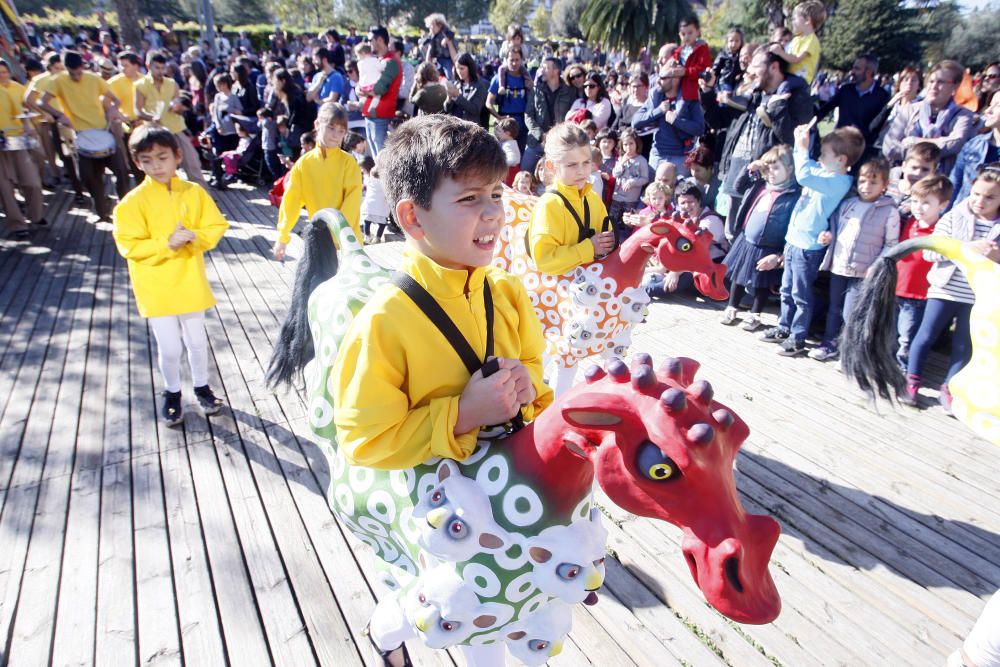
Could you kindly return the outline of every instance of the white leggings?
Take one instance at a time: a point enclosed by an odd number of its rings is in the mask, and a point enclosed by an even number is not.
[[[194,387],[208,385],[208,344],[204,321],[204,311],[180,315],[148,318],[157,343],[158,364],[167,391],[176,392],[181,391],[181,378],[180,365],[183,348],[186,347]]]

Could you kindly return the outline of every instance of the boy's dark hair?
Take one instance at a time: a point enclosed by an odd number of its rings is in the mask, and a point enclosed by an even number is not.
[[[692,14],[681,18],[678,24],[678,27],[683,27],[688,25],[692,25],[700,31],[700,24],[699,20],[696,16]]]
[[[234,82],[231,76],[227,73],[220,73],[213,76],[213,81],[217,89],[221,84],[226,86],[232,88]]]
[[[373,157],[367,155],[360,161],[359,165],[362,170],[370,172],[374,169],[375,165],[375,161]]]
[[[950,179],[940,174],[935,174],[924,177],[911,186],[910,193],[911,197],[919,197],[934,196],[942,203],[949,202],[954,192],[954,186]]]
[[[278,126],[282,126],[283,125],[287,127],[289,124],[289,120],[287,115],[282,114],[277,116],[275,120]]]
[[[163,53],[153,51],[147,54],[146,63],[148,69],[153,63],[157,63],[165,65],[169,62],[167,58]]]
[[[306,143],[316,146],[317,141],[315,133],[311,131],[306,131],[308,132],[303,132],[300,136],[300,144],[304,144]]]
[[[887,184],[888,182],[891,168],[887,160],[881,156],[876,156],[864,162],[858,172],[859,175],[874,174],[880,175]]]
[[[79,52],[68,50],[62,52],[61,60],[66,69],[77,69],[84,66],[84,61],[82,56]]]
[[[617,146],[619,138],[618,133],[614,130],[610,128],[604,128],[599,131],[595,137],[595,142],[599,145],[602,140],[606,139],[610,139],[615,142],[616,146]]]
[[[274,119],[274,115],[273,111],[269,108],[265,107],[261,107],[261,108],[257,110],[256,115],[258,118],[269,119]]]
[[[361,142],[365,141],[365,137],[358,133],[354,132],[348,132],[343,141],[343,145],[346,150],[353,151]]]
[[[578,124],[585,132],[592,130],[596,133],[597,129],[597,124],[591,117]]]
[[[519,126],[516,120],[510,117],[506,117],[501,119],[496,123],[496,127],[501,131],[509,135],[513,139],[517,139],[519,132]]]
[[[904,162],[910,158],[914,158],[937,165],[941,157],[941,151],[940,147],[933,143],[928,141],[923,141],[912,144],[906,151],[904,157]]]
[[[140,154],[150,151],[156,147],[165,147],[179,155],[181,148],[178,140],[172,132],[166,128],[147,124],[143,124],[133,131],[129,143],[129,149],[133,157],[137,158]]]
[[[401,199],[412,199],[417,206],[426,210],[430,209],[433,194],[445,178],[460,178],[464,180],[500,181],[507,172],[506,158],[498,141],[479,125],[441,114],[416,117],[404,123],[390,135],[379,157],[379,169],[391,211]]]
[[[694,179],[684,179],[677,184],[674,190],[674,194],[675,198],[685,195],[695,198],[699,204],[703,204],[704,194],[701,188]]]
[[[141,58],[135,53],[131,51],[124,51],[118,54],[117,58],[119,62],[126,61],[132,64],[137,66],[141,66],[142,64]]]
[[[384,26],[378,25],[380,26],[374,26],[370,28],[370,36],[373,38],[382,38],[388,47],[391,44],[388,30]]]
[[[33,72],[40,72],[44,71],[44,67],[40,61],[36,59],[32,58],[25,59],[25,65],[24,65],[26,72],[30,73]]]
[[[865,140],[862,134],[857,128],[848,126],[839,128],[828,134],[822,139],[821,146],[830,146],[835,156],[844,156],[846,160],[846,167],[851,167],[860,159],[865,150]]]

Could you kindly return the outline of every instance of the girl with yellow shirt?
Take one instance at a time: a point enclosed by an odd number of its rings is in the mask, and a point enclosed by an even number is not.
[[[158,364],[165,386],[162,419],[172,426],[182,422],[180,361],[182,352],[186,346],[196,398],[206,414],[216,414],[223,402],[214,395],[208,383],[208,344],[204,321],[205,311],[216,303],[206,276],[204,253],[215,247],[229,225],[207,192],[197,184],[177,178],[176,171],[182,160],[181,148],[175,135],[163,127],[144,125],[133,132],[129,145],[135,162],[146,175],[142,183],[123,198],[113,211],[113,237],[120,253],[126,259],[139,314],[148,319],[157,343]]]
[[[545,143],[546,169],[554,175],[553,187],[539,199],[534,209],[528,232],[528,243],[531,254],[539,271],[552,275],[564,274],[604,256],[611,252],[615,245],[614,231],[610,231],[606,208],[599,194],[593,191],[588,181],[593,167],[589,137],[580,126],[570,123],[561,123],[548,132]]]
[[[277,228],[279,237],[273,248],[273,254],[276,260],[283,260],[292,230],[299,219],[301,209],[305,207],[310,217],[323,208],[336,208],[343,214],[359,239],[363,238],[359,222],[362,193],[362,174],[356,160],[340,148],[348,128],[348,112],[344,106],[333,102],[326,102],[320,108],[315,125],[318,146],[300,157],[291,169],[288,183],[279,208]]]

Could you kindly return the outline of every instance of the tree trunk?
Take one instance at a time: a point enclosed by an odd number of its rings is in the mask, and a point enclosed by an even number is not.
[[[784,3],[780,0],[768,0],[765,6],[765,11],[768,21],[769,29],[773,31],[776,27],[783,27],[785,23]]]
[[[135,49],[139,48],[141,40],[141,33],[139,25],[139,14],[136,0],[114,0],[114,5],[117,13],[120,38],[123,44],[127,45]]]

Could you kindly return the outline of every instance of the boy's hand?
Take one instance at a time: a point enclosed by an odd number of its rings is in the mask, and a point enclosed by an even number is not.
[[[750,163],[747,167],[747,171],[750,173],[759,172],[762,174],[767,171],[769,165],[762,160],[758,159]]]
[[[520,406],[525,406],[530,404],[536,397],[536,392],[531,378],[527,368],[519,359],[504,358],[504,366],[510,369],[512,378],[514,379],[518,402]]]
[[[771,254],[760,259],[755,268],[759,271],[766,271],[778,268],[781,256],[777,254]]]
[[[614,247],[614,233],[610,231],[597,234],[591,237],[590,240],[593,244],[595,249],[595,258],[603,257],[612,251]]]
[[[812,127],[813,123],[807,123],[797,126],[794,131],[795,148],[804,150],[809,148],[809,134]]]
[[[518,397],[517,380],[509,367],[511,359],[499,358],[500,369],[485,379],[480,369],[470,379],[462,393],[459,402],[459,410],[454,431],[455,435],[461,435],[484,426],[505,423],[516,415],[521,404]]]
[[[995,242],[985,238],[974,241],[968,242],[968,245],[977,252],[983,255],[994,262],[1000,261],[1000,246]]]
[[[176,251],[195,238],[195,235],[190,231],[183,227],[182,223],[178,223],[175,229],[168,238],[168,246],[171,250]]]
[[[287,244],[277,241],[274,245],[272,250],[274,258],[279,261],[284,261],[286,252]]]
[[[817,242],[822,245],[829,245],[833,239],[833,234],[829,231],[823,231],[818,235]]]

